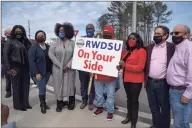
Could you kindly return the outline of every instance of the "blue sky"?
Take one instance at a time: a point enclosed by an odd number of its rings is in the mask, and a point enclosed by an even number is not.
[[[96,27],[96,22],[99,16],[100,16],[106,12],[107,12],[107,8],[110,4],[110,2],[2,2],[2,31],[3,33],[6,28],[11,28],[16,24],[20,24],[24,26],[28,34],[28,20],[30,20],[31,26],[31,37],[34,38],[34,35],[36,31],[41,29],[45,31],[46,32],[48,37],[55,37],[54,32],[54,27],[56,23],[62,23],[66,21],[71,22],[74,26],[75,29],[79,30],[78,36],[82,36],[85,35],[85,28],[86,24],[91,23],[93,23]],[[170,29],[171,31],[175,25],[178,24],[185,24],[189,26],[192,30],[192,2],[166,2],[168,6],[168,8],[172,10],[173,12],[171,19],[172,19],[170,23],[166,24]]]

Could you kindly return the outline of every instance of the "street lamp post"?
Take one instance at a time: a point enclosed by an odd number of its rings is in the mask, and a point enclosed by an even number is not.
[[[136,22],[137,18],[136,20],[137,12],[137,2],[135,1],[133,1],[133,5],[132,16],[132,32],[136,32]]]

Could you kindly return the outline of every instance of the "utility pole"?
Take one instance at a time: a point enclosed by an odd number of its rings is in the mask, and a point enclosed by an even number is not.
[[[133,5],[132,16],[132,32],[136,32],[136,22],[137,18],[136,20],[137,12],[137,2],[135,1],[133,1]]]
[[[30,20],[28,20],[28,26],[29,36],[28,34],[30,40]]]

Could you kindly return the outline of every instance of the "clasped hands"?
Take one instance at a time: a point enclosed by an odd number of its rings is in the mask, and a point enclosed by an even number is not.
[[[13,76],[14,77],[17,73],[14,69],[10,69],[12,70],[7,71],[8,74]]]

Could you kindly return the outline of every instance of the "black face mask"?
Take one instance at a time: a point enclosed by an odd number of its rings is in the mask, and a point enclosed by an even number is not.
[[[181,43],[184,39],[182,36],[172,36],[172,40],[175,45],[176,43],[176,45]]]
[[[21,39],[23,36],[23,34],[21,33],[16,32],[15,35],[15,36],[17,39]]]
[[[112,39],[112,36],[110,35],[103,35],[103,38],[106,39]]]
[[[45,42],[45,38],[43,37],[37,37],[36,41],[37,39],[37,42],[41,43]]]
[[[162,42],[162,36],[154,36],[153,39],[156,44],[158,44]]]

